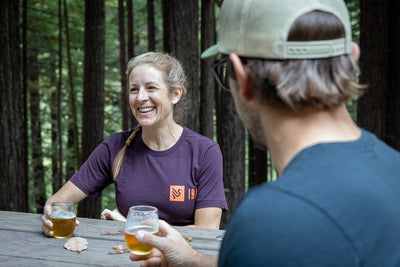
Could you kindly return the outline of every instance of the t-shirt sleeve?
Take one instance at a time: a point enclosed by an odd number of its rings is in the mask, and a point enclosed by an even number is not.
[[[223,181],[223,169],[222,154],[219,147],[217,143],[213,143],[205,152],[201,160],[201,166],[199,170],[198,177],[198,188],[196,204],[196,209],[210,207],[219,207],[226,210],[228,209],[226,200],[225,195]]]
[[[83,163],[78,172],[71,177],[70,181],[80,189],[87,195],[92,198],[96,199],[104,188],[113,182],[111,170],[112,166],[112,162],[110,149],[108,141],[104,141],[91,153],[87,160]]]
[[[251,190],[238,205],[229,222],[221,247],[218,266],[357,266],[357,255],[348,239],[335,222],[321,210],[317,207],[300,199],[280,191],[273,190]]]

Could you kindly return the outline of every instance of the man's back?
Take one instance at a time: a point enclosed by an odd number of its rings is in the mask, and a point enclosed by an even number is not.
[[[301,152],[289,163],[281,177],[276,181],[251,190],[238,207],[230,222],[221,250],[220,266],[393,266],[400,265],[400,188],[400,154],[381,142],[368,132],[363,131],[362,138],[354,142],[321,144],[307,148]]]

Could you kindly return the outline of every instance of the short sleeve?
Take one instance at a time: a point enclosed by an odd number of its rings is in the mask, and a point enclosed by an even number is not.
[[[103,189],[113,182],[112,177],[111,171],[112,165],[112,158],[109,143],[106,141],[104,141],[91,153],[87,160],[83,163],[78,172],[71,177],[70,181],[80,189],[87,195],[92,198],[96,199],[99,195]]]
[[[205,152],[201,159],[201,163],[198,175],[198,188],[196,204],[196,209],[208,207],[219,207],[226,210],[228,209],[226,200],[225,195],[223,181],[223,169],[222,154],[219,147],[217,143],[213,143]]]

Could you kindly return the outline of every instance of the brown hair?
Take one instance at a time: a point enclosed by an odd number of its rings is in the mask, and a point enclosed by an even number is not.
[[[138,66],[146,64],[151,65],[161,71],[168,87],[168,91],[170,95],[178,88],[182,88],[182,99],[186,94],[186,77],[182,67],[178,60],[171,56],[167,54],[160,53],[154,52],[148,52],[133,58],[128,62],[127,67],[126,73],[129,81],[129,76],[133,69]],[[139,125],[131,134],[126,141],[124,146],[118,153],[113,163],[112,170],[113,180],[115,180],[120,172],[127,147],[129,146],[134,138],[141,128]],[[175,111],[175,105],[174,108],[174,117],[177,121],[177,115]]]
[[[248,58],[241,58],[252,78],[253,87],[260,91],[268,103],[274,105],[285,105],[295,110],[305,106],[312,106],[322,108],[327,108],[336,107],[361,94],[361,89],[365,87],[356,83],[356,76],[358,69],[350,55],[343,55],[330,58],[312,59],[271,60]],[[339,20],[334,15],[320,11],[312,11],[302,16],[295,21],[288,36],[288,41],[308,41],[325,40],[341,38],[346,34],[343,26]]]

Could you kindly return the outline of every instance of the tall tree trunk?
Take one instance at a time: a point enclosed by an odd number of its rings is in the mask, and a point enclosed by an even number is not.
[[[125,35],[124,16],[125,18],[124,9],[124,0],[118,0],[118,12],[119,30],[120,52],[120,68],[121,90],[121,100],[122,122],[122,129],[125,130],[129,129],[129,125],[130,119],[128,102],[127,87],[127,75],[125,74],[127,59],[126,61],[125,40]]]
[[[73,158],[75,159],[74,170],[77,171],[80,162],[79,160],[80,156],[79,149],[79,140],[78,131],[77,114],[76,99],[73,78],[73,72],[71,54],[70,50],[71,50],[70,46],[69,33],[68,12],[68,8],[65,0],[63,0],[64,16],[65,32],[67,48],[67,58],[68,74],[70,90],[70,99],[72,115],[72,128],[73,134],[72,136],[74,140],[71,142],[73,145]]]
[[[27,54],[27,13],[28,9],[27,4],[27,0],[23,0],[22,13],[23,11],[22,34],[22,64],[23,76],[22,81],[23,99],[23,113],[24,121],[23,128],[25,144],[27,148],[29,147],[28,134],[28,97],[27,82],[28,76],[27,78],[28,73]],[[25,172],[24,175],[29,181],[28,170],[28,148],[23,160],[26,167],[24,168]]]
[[[127,47],[128,59],[129,60],[134,57],[135,52],[134,41],[134,22],[133,5],[132,0],[128,0],[126,1],[127,5],[127,35],[128,43]]]
[[[249,188],[256,185],[266,182],[268,177],[268,154],[266,150],[257,146],[254,142],[249,133],[248,135],[248,149],[249,159],[248,176],[248,180]]]
[[[372,0],[362,0],[360,3],[360,47],[361,51],[360,64],[361,73],[360,82],[368,85],[367,92],[358,100],[357,115],[358,124],[362,127],[376,134],[379,138],[383,139],[385,135],[385,124],[386,98],[388,87],[388,33],[388,12],[389,8],[387,0],[377,2]]]
[[[51,163],[52,191],[53,193],[57,192],[61,187],[62,185],[58,179],[60,170],[58,164],[59,164],[58,157],[58,134],[57,127],[58,123],[57,118],[57,90],[51,90],[50,101],[50,106],[51,128],[51,157],[52,165]],[[55,71],[57,67],[56,60],[56,56],[52,53],[50,56],[50,64],[52,72],[49,73],[50,83],[52,88],[57,88],[57,79]]]
[[[147,0],[147,19],[148,39],[148,51],[155,51],[155,26],[154,7],[154,0]]]
[[[215,82],[211,68],[213,62],[213,58],[201,60],[201,70],[200,93],[200,109],[199,113],[200,117],[200,133],[212,139],[214,136],[214,119],[215,97],[214,88]],[[202,0],[201,7],[201,51],[203,51],[216,43],[215,20],[215,7],[214,0]]]
[[[388,56],[388,89],[386,97],[387,106],[386,107],[386,123],[385,128],[386,130],[384,140],[391,146],[399,151],[400,151],[400,89],[400,36],[399,32],[400,26],[399,12],[400,8],[400,1],[391,1],[387,8],[389,9],[388,18],[388,39],[389,37],[388,44],[389,46],[388,51],[389,55]]]
[[[29,84],[30,115],[30,119],[32,160],[31,159],[32,169],[32,177],[34,188],[33,192],[34,194],[36,212],[41,214],[43,211],[43,206],[46,200],[44,176],[43,156],[42,149],[41,127],[40,114],[40,95],[38,85],[39,72],[37,56],[34,54],[29,55],[29,64],[30,68],[28,72]],[[34,53],[33,51],[30,53]]]
[[[134,24],[133,5],[132,0],[127,0],[127,19],[128,43],[127,50],[128,56],[128,60],[129,60],[134,57],[135,52],[134,43]],[[138,123],[137,122],[137,121],[131,112],[128,110],[129,115],[130,119],[130,128],[135,128]]]
[[[167,53],[171,53],[173,49],[172,48],[172,43],[171,37],[173,25],[173,20],[171,15],[170,14],[170,10],[173,9],[173,5],[172,1],[168,0],[162,0],[162,7],[163,27],[163,50]]]
[[[62,113],[61,109],[62,85],[62,4],[61,0],[59,0],[58,5],[59,9],[58,10],[58,17],[59,21],[58,30],[59,30],[58,35],[58,71],[59,73],[57,89],[57,114],[58,146],[58,150],[59,154],[58,158],[59,162],[59,173],[58,180],[57,184],[61,186],[63,183],[63,171],[62,173],[63,165],[63,156],[62,133]]]
[[[224,184],[229,211],[223,214],[221,223],[221,227],[224,228],[228,220],[238,201],[244,193],[245,189],[245,129],[236,111],[233,99],[230,93],[222,90],[217,90],[217,128],[218,142],[221,148],[223,158]]]
[[[181,121],[183,125],[196,131],[199,131],[199,44],[198,34],[199,24],[199,5],[198,1],[192,0],[189,1],[175,0],[164,1],[161,3],[163,3],[164,37],[169,39],[164,40],[164,48],[167,48],[166,52],[170,53],[178,59],[182,64],[186,74],[189,87],[187,91],[186,101],[179,106],[185,105],[188,108]]]
[[[103,141],[104,121],[104,66],[105,32],[105,5],[104,0],[85,0],[85,32],[84,55],[84,79],[82,121],[82,163],[86,160],[92,151]],[[86,199],[79,204],[78,212],[78,216],[94,218],[99,218],[101,210],[101,196],[96,200]]]
[[[21,81],[21,73],[19,39],[19,1],[0,1],[0,87],[0,161],[2,165],[0,169],[0,210],[23,211],[28,211],[28,180],[25,174],[25,158],[27,151],[24,129],[24,119],[23,106],[24,102]]]

